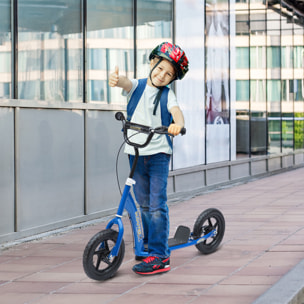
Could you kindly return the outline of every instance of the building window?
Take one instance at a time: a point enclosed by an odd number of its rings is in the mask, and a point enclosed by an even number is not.
[[[11,43],[11,35],[10,4],[11,0],[5,0],[1,2],[0,19],[1,26],[0,39],[0,98],[11,98],[11,48],[12,50]]]
[[[163,41],[172,42],[172,0],[159,1],[151,0],[137,0],[137,26],[136,30],[137,36],[137,60],[136,64],[137,78],[143,78],[148,76],[150,71],[149,60],[150,51]]]
[[[39,2],[33,6],[32,2],[24,0],[18,0],[18,99],[26,99],[52,101],[58,101],[81,102],[83,98],[82,90],[83,86],[82,41],[81,18],[81,1],[69,0],[64,0],[60,2],[47,1]]]
[[[249,81],[247,80],[237,80],[236,83],[236,101],[249,101]]]
[[[87,0],[87,95],[86,97],[88,102],[121,103],[125,103],[125,98],[121,95],[121,91],[108,86],[108,78],[110,73],[114,71],[116,64],[119,68],[119,73],[133,78],[134,72],[134,39],[133,34],[134,30],[133,13],[133,0],[119,0],[115,1],[101,0]]]

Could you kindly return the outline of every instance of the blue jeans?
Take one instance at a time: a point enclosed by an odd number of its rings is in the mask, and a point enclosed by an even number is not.
[[[170,256],[170,250],[168,246],[169,228],[169,212],[167,204],[167,182],[169,170],[170,155],[163,153],[147,156],[139,156],[137,166],[133,177],[136,182],[134,186],[134,192],[136,200],[140,207],[144,232],[144,242],[148,244],[149,256],[156,256],[162,258],[166,258]],[[129,157],[130,163],[131,167],[135,157],[131,155]]]

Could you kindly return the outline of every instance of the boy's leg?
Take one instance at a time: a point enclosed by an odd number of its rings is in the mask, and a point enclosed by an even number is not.
[[[149,275],[166,272],[170,270],[170,250],[168,246],[169,228],[169,219],[167,203],[167,181],[169,170],[169,166],[170,156],[166,154],[157,154],[149,157],[149,164],[148,169],[150,180],[150,216],[151,214],[149,230],[149,257],[143,260],[143,262],[134,266],[132,270],[138,274]]]
[[[150,189],[150,217],[151,215],[149,230],[149,254],[152,256],[156,256],[163,259],[170,257],[170,251],[168,246],[169,228],[169,213],[167,203],[167,182],[169,170],[170,155],[162,153],[150,156],[149,163]]]

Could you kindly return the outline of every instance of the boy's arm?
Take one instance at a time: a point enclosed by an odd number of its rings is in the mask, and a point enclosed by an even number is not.
[[[179,134],[181,130],[184,126],[184,117],[182,112],[178,106],[175,106],[170,109],[170,114],[171,112],[174,122],[175,123],[170,124],[169,129],[168,127],[168,132],[176,136],[177,135]]]
[[[109,86],[112,87],[119,87],[126,91],[128,94],[132,88],[132,82],[127,77],[119,75],[119,69],[117,65],[115,68],[115,72],[111,73],[109,79]]]

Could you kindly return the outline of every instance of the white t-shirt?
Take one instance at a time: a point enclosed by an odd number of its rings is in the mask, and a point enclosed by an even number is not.
[[[156,115],[153,115],[154,105],[153,103],[157,94],[160,89],[146,85],[145,89],[139,101],[131,119],[131,122],[144,125],[149,126],[153,128],[158,127],[162,125],[161,118],[161,105],[159,104],[157,108]],[[152,139],[150,143],[147,147],[139,148],[139,155],[151,155],[159,153],[163,153],[172,154],[172,150],[167,141],[166,135],[155,134]],[[147,135],[142,133],[138,133],[133,130],[128,130],[128,136],[132,142],[135,142],[141,144],[146,141]],[[171,108],[178,105],[174,92],[169,88],[168,97],[168,101],[167,106],[169,113]],[[123,90],[123,95],[127,96],[127,100],[129,101],[132,95],[138,84],[138,80],[134,79],[130,81],[132,81],[132,90],[128,93]],[[128,154],[134,155],[135,154],[133,146],[126,144],[124,152]]]

